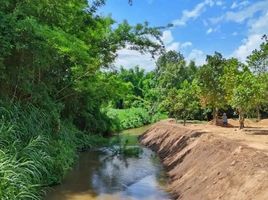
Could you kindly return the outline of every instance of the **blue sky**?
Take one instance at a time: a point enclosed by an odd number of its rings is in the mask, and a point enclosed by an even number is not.
[[[244,62],[251,51],[257,48],[261,42],[261,36],[268,33],[268,0],[233,0],[235,1],[214,0],[133,0],[133,5],[129,6],[127,0],[107,0],[107,4],[99,11],[103,15],[110,15],[119,23],[126,19],[131,24],[147,21],[152,26],[161,26],[173,23],[174,27],[164,30],[162,38],[167,49],[179,51],[183,54],[187,61],[194,60],[200,65],[204,63],[207,54],[212,54],[216,51],[220,52],[226,57],[236,57]],[[155,60],[151,59],[150,55],[141,55],[137,52],[123,49],[118,52],[119,55],[115,63],[116,67],[122,65],[128,68],[139,65],[149,71],[155,67]]]

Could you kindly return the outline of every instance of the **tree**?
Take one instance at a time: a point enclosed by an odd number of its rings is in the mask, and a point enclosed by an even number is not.
[[[190,118],[193,118],[195,114],[199,111],[199,100],[197,94],[196,96],[198,88],[195,82],[194,81],[191,85],[186,79],[182,84],[180,89],[176,90],[175,88],[171,89],[166,99],[163,103],[164,105],[171,115],[177,119],[183,119],[183,124],[185,125],[187,120]]]
[[[245,114],[255,107],[259,100],[258,101],[259,96],[262,91],[261,91],[255,76],[248,70],[244,72],[237,75],[236,85],[233,89],[233,95],[231,100],[230,101],[230,105],[231,103],[232,107],[236,108],[239,114],[240,129],[244,128],[244,124]]]
[[[259,75],[267,72],[268,70],[268,44],[267,35],[265,38],[265,36],[263,37],[264,41],[260,46],[260,49],[258,50],[255,49],[252,53],[252,54],[247,57],[247,61],[248,65],[253,72]]]
[[[186,74],[185,70],[186,66],[186,62],[182,54],[175,51],[168,51],[159,57],[156,63],[156,74],[158,82],[159,87],[163,89],[164,92],[172,88],[179,88],[181,83],[186,79]]]
[[[207,107],[212,108],[213,112],[213,118],[215,125],[217,122],[218,114],[218,110],[226,105],[223,85],[221,83],[221,78],[223,74],[224,64],[225,60],[220,53],[216,52],[215,53],[215,54],[211,56],[212,55],[208,55],[206,59],[207,63],[201,67],[198,73],[198,84],[200,88],[199,99],[200,97],[201,104],[203,107]]]
[[[104,85],[103,80],[99,73],[103,68],[108,68],[117,56],[117,50],[127,47],[131,49],[137,50],[143,53],[148,52],[153,56],[162,51],[162,44],[159,42],[161,34],[159,29],[149,27],[148,23],[131,26],[125,21],[117,26],[113,26],[115,22],[111,17],[99,16],[96,12],[100,6],[104,4],[105,0],[98,0],[94,1],[90,4],[84,0],[68,0],[64,1],[42,0],[37,3],[34,1],[20,1],[4,0],[0,5],[0,78],[0,94],[1,98],[27,103],[31,103],[37,106],[47,110],[53,109],[60,113],[62,118],[73,119],[73,121],[84,121],[88,124],[95,124],[86,119],[90,119],[100,116],[100,109],[104,101],[102,100],[103,96],[106,92],[100,92]],[[157,40],[149,39],[153,37]]]
[[[235,58],[231,58],[225,62],[224,73],[221,80],[224,87],[226,96],[225,97],[228,104],[232,106],[236,110],[239,115],[240,128],[244,128],[244,123],[245,115],[253,109],[259,106],[264,103],[266,98],[265,87],[265,83],[259,81],[258,76],[254,75],[248,68],[248,67],[241,63]]]
[[[260,45],[260,49],[258,50],[254,50],[251,55],[247,57],[247,62],[249,67],[257,77],[257,81],[259,86],[262,93],[259,93],[257,101],[258,101],[257,106],[256,104],[257,116],[258,120],[260,120],[261,119],[260,110],[263,105],[267,102],[267,98],[268,84],[263,85],[265,84],[263,83],[267,83],[268,79],[268,43],[267,36],[263,36],[264,42]]]

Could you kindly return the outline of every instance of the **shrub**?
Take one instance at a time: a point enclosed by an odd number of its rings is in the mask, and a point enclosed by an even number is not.
[[[151,118],[147,110],[143,108],[130,108],[128,109],[109,109],[107,113],[108,116],[114,120],[116,124],[118,124],[120,130],[132,128],[140,127],[147,124],[151,123]]]

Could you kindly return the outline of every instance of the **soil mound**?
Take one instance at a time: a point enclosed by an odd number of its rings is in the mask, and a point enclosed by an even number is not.
[[[260,120],[258,123],[258,125],[267,126],[268,128],[268,119],[262,119],[264,120]]]
[[[228,125],[226,126],[231,127],[239,127],[240,123],[239,125],[239,120],[237,119],[228,119]],[[257,123],[249,119],[245,119],[244,123],[245,127],[252,127],[256,126]],[[222,119],[218,119],[216,125],[219,126],[223,126],[223,122]],[[208,122],[208,125],[212,125],[214,124],[213,121],[214,120],[212,120]],[[268,127],[268,120],[266,122]]]
[[[266,153],[244,145],[236,141],[199,130],[193,130],[173,123],[165,122],[160,122],[154,125],[139,138],[142,144],[157,152],[163,163],[170,178],[169,188],[174,196],[174,199],[185,200],[213,200],[217,199],[232,200],[263,200],[268,199],[268,157]]]

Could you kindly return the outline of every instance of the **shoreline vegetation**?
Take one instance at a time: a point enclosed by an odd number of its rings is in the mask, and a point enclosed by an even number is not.
[[[0,158],[1,162],[0,169],[0,174],[2,177],[0,185],[0,195],[2,199],[39,199],[44,195],[45,187],[59,184],[66,174],[72,167],[77,158],[78,152],[100,147],[108,147],[114,150],[115,154],[121,154],[125,156],[137,156],[141,153],[139,148],[135,147],[137,144],[137,136],[133,136],[128,134],[121,135],[117,134],[111,137],[104,137],[101,135],[91,134],[89,135],[80,131],[73,125],[67,122],[63,122],[56,124],[50,114],[33,106],[22,107],[18,105],[6,107],[0,107],[1,124],[0,133],[1,133],[0,152]],[[140,122],[139,125],[144,126]]]

